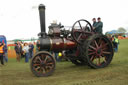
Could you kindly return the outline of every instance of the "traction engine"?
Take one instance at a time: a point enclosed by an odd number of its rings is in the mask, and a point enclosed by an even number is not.
[[[37,42],[37,47],[39,51],[34,55],[31,61],[30,66],[32,73],[39,77],[43,77],[51,75],[54,71],[56,66],[56,62],[52,53],[63,52],[64,52],[64,54],[73,64],[78,65],[87,65],[92,68],[98,69],[99,68],[103,68],[109,65],[112,60],[113,56],[113,49],[111,41],[104,35],[102,34],[95,33],[92,26],[87,20],[83,19],[81,19],[75,22],[73,25],[71,30],[66,30],[63,28],[65,27],[60,24],[53,23],[49,26],[49,30],[48,33],[46,33],[45,28],[45,6],[42,4],[39,5],[39,10],[41,29],[41,33],[38,34],[39,38]]]

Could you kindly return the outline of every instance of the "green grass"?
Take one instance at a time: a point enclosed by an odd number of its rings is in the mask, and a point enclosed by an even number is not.
[[[87,66],[76,66],[70,62],[61,62],[57,63],[56,69],[52,76],[46,77],[36,77],[31,73],[30,68],[30,63],[25,63],[23,58],[21,62],[16,62],[16,60],[14,59],[9,59],[9,62],[4,66],[0,66],[0,85],[128,85],[128,48],[128,44],[127,46],[128,40],[120,40],[119,51],[118,53],[115,53],[114,57],[111,63],[108,67],[100,69],[92,69]]]

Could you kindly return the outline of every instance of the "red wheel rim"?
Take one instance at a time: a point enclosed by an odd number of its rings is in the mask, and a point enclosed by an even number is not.
[[[93,64],[97,66],[101,66],[108,63],[109,61],[109,56],[111,56],[112,52],[110,49],[110,45],[109,42],[106,42],[106,39],[101,37],[102,38],[97,38],[91,42],[88,49],[88,53],[89,59],[91,62]]]

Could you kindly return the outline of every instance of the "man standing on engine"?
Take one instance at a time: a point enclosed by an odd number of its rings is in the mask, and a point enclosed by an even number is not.
[[[94,28],[95,32],[102,34],[103,22],[102,22],[100,17],[98,17],[97,20],[96,26]]]
[[[94,18],[92,19],[93,23],[93,25],[92,23],[93,28],[95,28],[97,23],[96,20],[96,18]]]

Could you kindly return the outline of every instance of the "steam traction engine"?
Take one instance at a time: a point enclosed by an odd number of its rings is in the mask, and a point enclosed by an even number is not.
[[[53,25],[49,26],[49,30],[48,35],[45,31],[45,6],[41,4],[39,7],[40,20],[41,26],[41,33],[39,33],[39,39],[37,42],[37,47],[39,51],[35,55],[32,59],[30,64],[32,73],[39,77],[42,76],[47,76],[51,75],[54,71],[56,66],[56,62],[53,55],[50,53],[55,52],[60,52],[64,51],[65,56],[73,63],[77,65],[87,65],[91,67],[96,69],[105,67],[109,65],[113,57],[113,50],[111,42],[105,35],[95,33],[92,28],[91,24],[86,20],[82,19],[77,21],[73,24],[72,29],[71,31],[63,29],[64,27],[60,24],[51,24]]]

